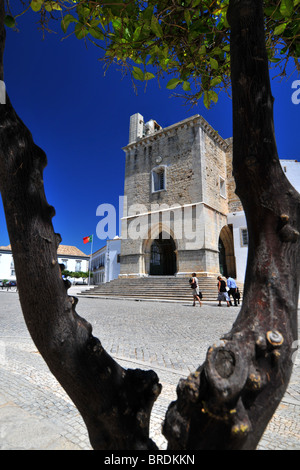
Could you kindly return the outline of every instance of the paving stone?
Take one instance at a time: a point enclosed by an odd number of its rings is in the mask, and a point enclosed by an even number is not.
[[[151,368],[156,371],[163,386],[162,392],[155,403],[152,411],[150,434],[161,450],[166,449],[166,441],[161,432],[161,426],[168,404],[176,398],[176,387],[180,377],[185,377],[203,363],[208,347],[229,331],[238,313],[238,309],[219,308],[215,305],[203,305],[200,315],[195,315],[189,304],[150,302],[118,301],[110,299],[98,299],[80,298],[76,311],[93,325],[93,334],[100,339],[107,351],[125,368]],[[49,370],[32,342],[25,325],[20,308],[18,294],[0,292],[0,381],[1,385],[0,398],[0,449],[10,449],[71,448],[85,450],[90,449],[86,428],[81,417],[71,401]],[[300,450],[300,366],[296,360],[289,387],[282,401],[260,441],[258,449],[269,450],[277,449]],[[21,424],[17,424],[17,416],[22,417]],[[29,432],[35,428],[38,432]],[[29,423],[33,423],[30,429]]]

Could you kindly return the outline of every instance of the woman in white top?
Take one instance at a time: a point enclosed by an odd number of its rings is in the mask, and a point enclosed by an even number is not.
[[[191,278],[190,281],[191,286],[193,295],[193,306],[197,305],[196,304],[196,300],[198,300],[200,307],[202,306],[202,302],[201,301],[202,295],[199,290],[199,285],[198,280],[196,276],[196,273],[193,273]]]

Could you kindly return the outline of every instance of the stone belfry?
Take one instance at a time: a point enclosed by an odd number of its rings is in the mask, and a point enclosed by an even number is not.
[[[135,277],[151,275],[165,275],[188,276],[194,271],[200,276],[214,276],[220,273],[220,267],[233,276],[235,268],[232,234],[227,224],[227,218],[234,195],[234,190],[229,173],[232,155],[230,142],[223,139],[199,114],[164,128],[152,119],[146,122],[141,114],[137,113],[130,117],[129,142],[124,148],[126,159],[125,167],[124,206],[121,239],[121,277]]]
[[[139,139],[143,137],[144,133],[144,121],[143,116],[138,113],[136,113],[130,117],[129,139],[129,144],[135,142]]]

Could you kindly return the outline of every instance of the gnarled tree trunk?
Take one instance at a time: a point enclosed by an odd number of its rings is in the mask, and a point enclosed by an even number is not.
[[[299,288],[300,254],[299,234],[300,228],[300,197],[285,177],[278,158],[273,123],[273,98],[271,93],[264,30],[263,2],[258,0],[231,0],[228,17],[231,27],[231,67],[233,106],[233,169],[236,182],[236,191],[242,202],[246,215],[249,234],[249,249],[242,309],[231,331],[221,339],[220,344],[212,346],[208,351],[205,363],[193,374],[178,384],[178,400],[170,405],[164,425],[164,433],[169,442],[169,449],[255,449],[267,425],[286,390],[292,370],[292,346],[297,337],[297,309]]]
[[[31,134],[15,112],[7,96],[6,105],[0,105],[0,188],[4,205],[8,231],[13,253],[21,306],[28,329],[38,349],[52,372],[71,398],[81,414],[87,426],[91,443],[94,449],[156,449],[155,445],[149,438],[149,419],[152,406],[161,389],[157,376],[153,371],[125,370],[112,359],[103,348],[99,340],[93,336],[91,325],[77,314],[75,310],[77,299],[67,295],[68,281],[63,281],[57,259],[57,248],[61,237],[54,233],[52,222],[54,210],[46,201],[43,183],[43,170],[46,164],[46,157],[43,151],[33,143]],[[4,20],[4,0],[0,1],[0,17],[1,77],[3,81],[3,64],[2,60],[5,39]]]

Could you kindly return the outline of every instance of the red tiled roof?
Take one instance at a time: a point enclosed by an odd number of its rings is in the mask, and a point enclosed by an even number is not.
[[[59,245],[57,252],[58,255],[68,256],[89,257],[89,256],[84,253],[76,247],[74,246],[63,245]],[[0,250],[11,251],[11,245],[7,245],[9,246],[0,246]]]

